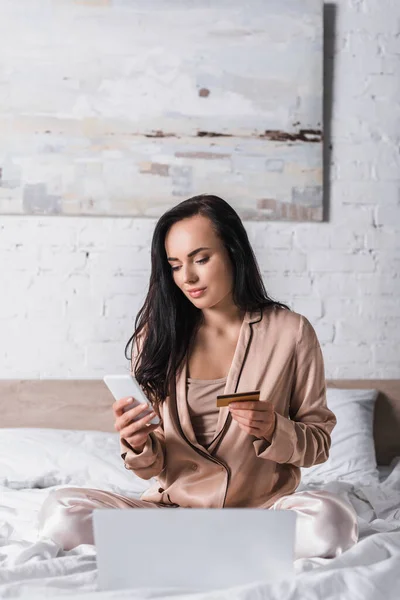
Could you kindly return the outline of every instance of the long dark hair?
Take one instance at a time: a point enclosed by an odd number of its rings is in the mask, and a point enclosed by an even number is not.
[[[193,337],[202,319],[202,311],[190,302],[174,282],[171,268],[167,260],[164,242],[167,232],[174,223],[199,214],[208,218],[227,250],[233,267],[233,301],[243,311],[261,309],[274,305],[291,311],[290,307],[269,297],[264,286],[256,259],[245,229],[239,216],[229,204],[218,196],[202,194],[183,201],[163,214],[156,224],[151,245],[151,272],[147,296],[135,319],[135,330],[125,346],[125,357],[130,360],[133,373],[159,415],[159,405],[169,394],[169,386],[171,379],[179,372]],[[127,357],[127,349],[132,341],[131,357]]]

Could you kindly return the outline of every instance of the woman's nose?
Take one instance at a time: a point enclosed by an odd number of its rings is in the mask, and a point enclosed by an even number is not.
[[[193,271],[190,267],[183,267],[183,280],[185,284],[190,284],[196,282],[198,279]]]

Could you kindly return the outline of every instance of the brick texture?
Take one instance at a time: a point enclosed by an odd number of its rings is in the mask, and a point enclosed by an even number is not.
[[[332,89],[331,151],[326,161],[330,168],[329,219],[324,223],[244,222],[258,258],[268,292],[307,317],[315,327],[323,350],[327,378],[400,378],[400,153],[400,93],[400,5],[397,0],[386,0],[384,11],[379,0],[340,0],[336,5],[336,26],[326,28],[325,89]],[[107,372],[120,372],[128,367],[123,348],[131,334],[135,315],[146,294],[150,265],[149,245],[156,220],[142,219],[74,217],[2,217],[0,222],[0,378],[100,378]],[[327,82],[333,71],[332,86]],[[334,29],[335,39],[329,39]]]

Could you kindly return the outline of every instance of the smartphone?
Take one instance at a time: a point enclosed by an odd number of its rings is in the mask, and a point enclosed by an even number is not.
[[[144,393],[136,379],[130,374],[126,374],[122,375],[108,375],[104,376],[103,380],[116,400],[118,400],[124,397],[133,397],[135,401],[123,408],[123,412],[125,412],[136,406],[143,403],[148,405],[149,409],[150,410],[142,412],[138,418],[133,420],[139,420],[151,412],[153,408],[150,402]],[[160,424],[160,419],[156,414],[155,417],[149,422],[153,424]]]

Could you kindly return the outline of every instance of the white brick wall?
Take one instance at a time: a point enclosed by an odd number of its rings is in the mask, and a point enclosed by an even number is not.
[[[307,316],[315,327],[323,349],[327,376],[331,378],[400,378],[400,65],[400,4],[394,0],[341,0],[336,5],[337,18],[334,45],[334,62],[331,172],[329,221],[324,223],[244,222],[261,266],[267,289],[272,296],[290,304],[293,309]],[[149,276],[149,247],[155,220],[63,217],[0,217],[0,378],[99,378],[106,372],[116,372],[125,368],[124,347],[131,333],[135,315],[144,298]],[[327,56],[328,72],[331,59]]]

